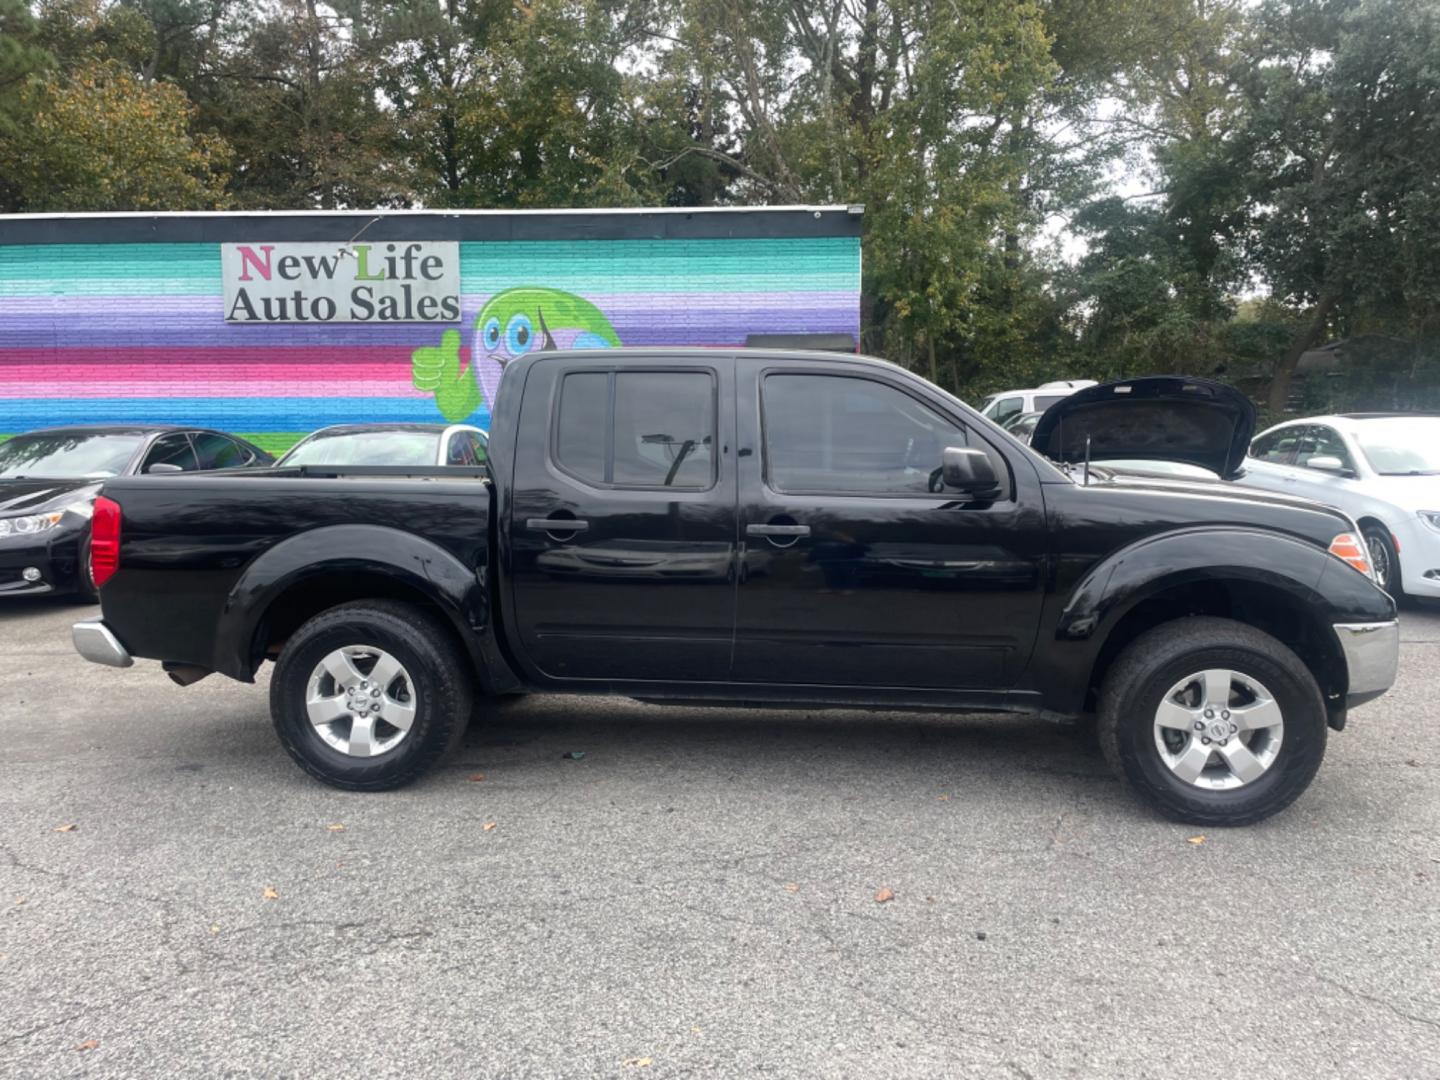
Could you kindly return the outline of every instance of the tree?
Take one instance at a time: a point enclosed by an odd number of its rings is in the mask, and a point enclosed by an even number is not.
[[[31,116],[26,126],[4,144],[5,174],[13,178],[25,211],[69,211],[211,209],[226,205],[225,181],[229,150],[223,139],[189,130],[195,110],[178,88],[165,83],[143,84],[115,61],[97,61],[67,76],[58,73],[30,83],[23,98]]]
[[[1272,411],[1284,408],[1298,358],[1328,335],[1384,327],[1402,330],[1416,342],[1440,329],[1440,202],[1434,187],[1440,164],[1440,12],[1427,0],[1271,0],[1258,12],[1244,85],[1252,106],[1248,134],[1254,229],[1250,252],[1276,298],[1303,316],[1298,330],[1276,367],[1268,395]]]

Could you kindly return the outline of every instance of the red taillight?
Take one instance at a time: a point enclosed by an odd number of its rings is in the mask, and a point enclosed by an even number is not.
[[[121,511],[118,504],[106,497],[100,496],[95,500],[91,525],[90,566],[93,583],[96,589],[105,584],[118,568],[121,533]]]
[[[1372,576],[1366,545],[1353,534],[1347,532],[1336,535],[1330,543],[1328,551],[1368,577]]]

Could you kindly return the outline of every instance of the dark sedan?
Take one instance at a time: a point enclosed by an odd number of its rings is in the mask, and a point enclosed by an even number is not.
[[[0,445],[0,595],[77,593],[92,600],[96,593],[89,576],[87,551],[94,500],[105,480],[118,476],[243,468],[272,464],[272,456],[244,440],[220,432],[171,426],[97,425],[45,429],[13,437]]]

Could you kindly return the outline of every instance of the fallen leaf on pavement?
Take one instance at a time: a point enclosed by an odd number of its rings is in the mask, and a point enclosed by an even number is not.
[[[893,900],[896,894],[889,887],[883,887],[876,892],[874,899],[876,903],[885,903]]]
[[[799,891],[800,887],[797,883],[788,883],[784,885],[785,892],[796,893]]]
[[[209,928],[210,934],[218,934],[220,930],[219,924],[212,924]]]
[[[585,751],[569,751],[562,756],[566,759],[579,761],[585,758]]]
[[[279,892],[272,886],[266,886],[263,891],[263,899],[268,900],[275,900],[279,898]]]
[[[95,1039],[89,1039],[74,1047],[75,1051],[80,1052],[92,1050],[96,1048],[100,1045],[99,1040]]]
[[[625,1059],[623,1065],[630,1068],[640,1068],[649,1067],[652,1063],[652,1058],[647,1056],[645,1057],[640,1057]]]
[[[1200,845],[1206,843],[1206,838],[1203,834],[1187,838],[1187,842],[1193,845]]]
[[[344,831],[345,829],[345,825],[341,823],[334,823],[327,826],[327,831],[333,832]]]
[[[937,797],[937,801],[950,801],[951,796],[947,795],[942,795]]]
[[[78,827],[75,823],[68,823],[56,827],[53,831],[57,832],[66,833],[75,831]]]
[[[492,821],[482,824],[482,829],[487,832],[495,829],[497,823]]]
[[[481,773],[471,774],[467,779],[471,782],[483,782],[486,778],[485,774]]]

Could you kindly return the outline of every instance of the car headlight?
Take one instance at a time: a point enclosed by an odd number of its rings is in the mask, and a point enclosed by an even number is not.
[[[0,518],[0,537],[15,535],[32,535],[46,532],[58,525],[66,511],[55,511],[47,513],[8,518]]]
[[[1422,510],[1417,512],[1417,516],[1428,526],[1438,532],[1440,532],[1440,511],[1434,511]]]

